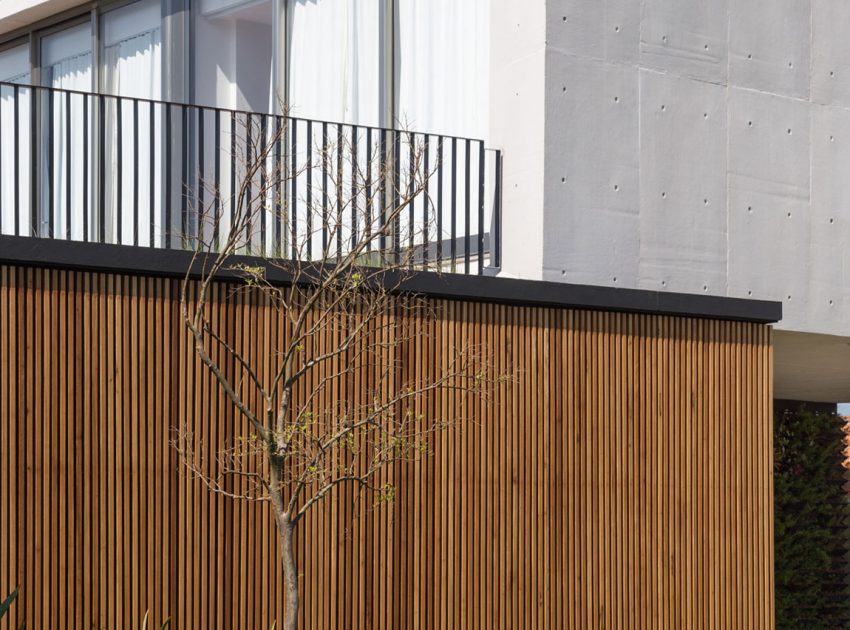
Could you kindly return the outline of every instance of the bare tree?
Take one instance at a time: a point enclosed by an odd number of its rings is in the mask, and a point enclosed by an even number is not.
[[[289,144],[280,131],[254,125],[249,120],[241,139],[251,150],[239,168],[236,191],[207,190],[208,205],[197,208],[193,262],[182,284],[181,309],[197,355],[212,374],[241,419],[241,433],[232,443],[198,446],[190,426],[180,426],[173,440],[187,471],[213,491],[236,499],[269,502],[276,523],[285,589],[285,630],[297,628],[299,596],[294,538],[297,527],[314,506],[347,483],[383,502],[391,499],[396,489],[379,481],[379,471],[393,462],[414,460],[430,452],[434,433],[468,420],[462,416],[426,417],[424,400],[442,390],[460,398],[484,396],[497,380],[482,349],[468,346],[447,349],[452,357],[427,377],[404,379],[398,348],[422,332],[422,322],[437,315],[428,300],[404,290],[413,267],[439,272],[442,263],[429,259],[427,243],[439,239],[430,220],[412,221],[411,204],[431,208],[427,147],[404,134],[393,146],[366,146],[353,135],[319,143],[310,136],[312,159],[296,161],[297,156],[274,153]],[[211,315],[213,284],[229,281],[230,295],[247,294],[273,312],[286,326],[287,335],[257,359],[241,353]],[[267,377],[256,363],[270,360],[273,368]],[[242,253],[260,257],[263,264],[248,263]],[[404,150],[403,172],[399,172],[399,152]],[[304,193],[296,199],[289,192],[300,187]],[[232,478],[242,479],[238,492]],[[452,409],[470,408],[460,403]]]

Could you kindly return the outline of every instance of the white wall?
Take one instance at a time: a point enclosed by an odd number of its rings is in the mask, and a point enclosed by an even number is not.
[[[504,275],[540,279],[543,267],[543,230],[545,130],[545,112],[546,0],[492,0],[491,8],[490,67],[490,146],[504,150],[502,271]]]
[[[850,2],[840,0],[549,0],[546,7],[544,212],[542,276],[546,279],[604,285],[782,300],[785,308],[781,328],[850,336],[850,38]],[[506,224],[540,211],[515,196],[508,200],[512,178],[523,174],[510,150],[506,154]],[[535,73],[527,70],[510,79],[520,91]],[[535,121],[523,127],[533,139],[540,133]],[[516,265],[520,274],[535,277],[533,270]],[[506,251],[515,235],[506,231]],[[510,94],[494,95],[510,103]]]

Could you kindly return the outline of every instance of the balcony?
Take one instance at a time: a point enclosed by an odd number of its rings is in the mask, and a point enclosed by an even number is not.
[[[0,82],[0,235],[166,249],[219,249],[238,225],[238,253],[291,260],[323,261],[345,254],[359,240],[367,239],[368,263],[389,263],[466,274],[489,274],[500,268],[501,154],[480,140],[184,104]]]

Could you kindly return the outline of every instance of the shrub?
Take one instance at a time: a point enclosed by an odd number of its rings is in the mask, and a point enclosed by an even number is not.
[[[846,473],[843,463],[845,442],[844,419],[835,414],[810,411],[805,406],[777,411],[774,432],[776,627],[792,629],[805,628],[813,630],[850,627],[850,589],[848,585],[848,525],[850,521],[850,505],[845,487]]]

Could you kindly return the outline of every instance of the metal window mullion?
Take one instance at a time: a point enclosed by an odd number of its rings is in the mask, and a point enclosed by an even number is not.
[[[398,109],[397,94],[395,87],[395,69],[397,65],[397,53],[395,33],[398,28],[395,8],[396,0],[384,0],[383,11],[383,31],[384,35],[381,39],[380,45],[384,47],[380,50],[383,69],[382,115],[379,119],[379,126],[386,127],[395,127],[396,115]]]
[[[289,72],[288,65],[289,57],[287,53],[291,42],[291,32],[289,14],[287,6],[288,0],[275,0],[273,12],[273,40],[277,43],[273,52],[273,80],[272,91],[276,98],[272,113],[285,114],[290,100],[288,80]]]

